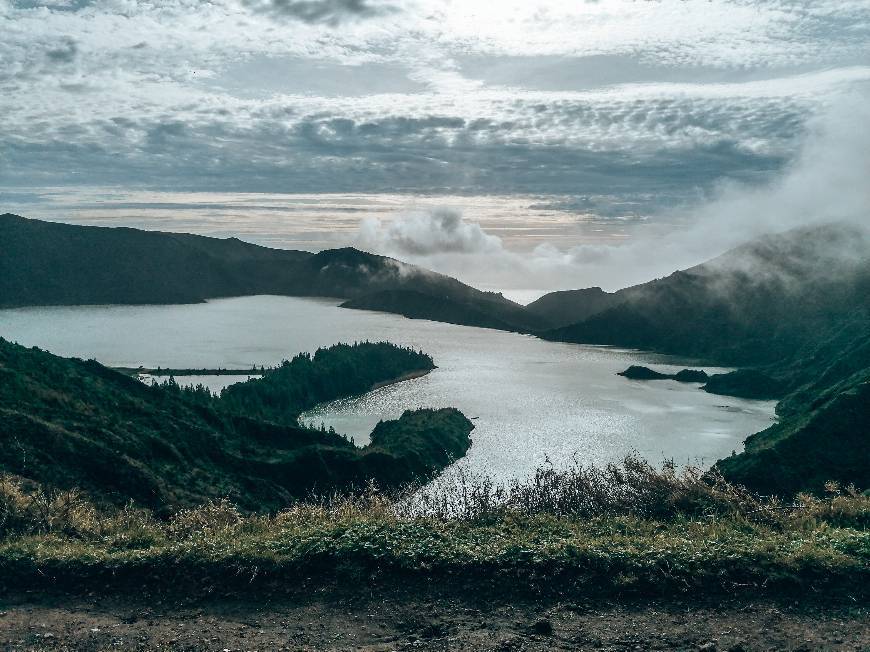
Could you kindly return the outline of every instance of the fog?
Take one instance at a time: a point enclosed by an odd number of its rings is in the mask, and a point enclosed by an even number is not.
[[[832,98],[825,110],[808,121],[808,130],[801,149],[779,178],[763,186],[722,182],[711,199],[692,206],[675,207],[661,219],[635,227],[625,242],[616,244],[586,244],[563,248],[550,244],[540,245],[527,254],[510,250],[497,235],[486,232],[479,224],[466,220],[458,209],[445,207],[409,212],[391,221],[365,220],[357,233],[355,245],[452,275],[477,286],[541,291],[596,286],[611,290],[650,280],[713,258],[729,249],[765,234],[826,222],[843,221],[866,226],[870,220],[870,129],[870,93],[866,86]]]

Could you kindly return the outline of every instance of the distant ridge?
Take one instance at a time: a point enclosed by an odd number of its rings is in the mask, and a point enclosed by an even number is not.
[[[366,295],[379,295],[385,292],[412,292],[419,301],[428,302],[427,318],[456,323],[478,325],[481,319],[509,330],[531,331],[549,324],[498,294],[477,290],[454,279],[415,266],[348,247],[315,253],[268,248],[240,241],[185,234],[139,230],[133,228],[84,226],[34,220],[7,213],[0,217],[0,307],[47,305],[196,303],[212,298],[266,294],[293,296],[328,296],[354,301],[355,307],[367,308]],[[450,319],[439,319],[440,305],[450,305]],[[380,303],[371,309],[400,312]]]
[[[669,276],[602,296],[598,289],[546,295],[534,303],[545,307],[557,296],[579,305],[561,307],[561,311],[587,311],[587,317],[541,334],[544,338],[562,341],[617,345],[708,359],[723,364],[752,365],[786,360],[800,347],[815,342],[820,332],[843,320],[850,320],[855,312],[870,309],[870,231],[850,224],[830,224],[767,236],[734,249],[710,261]],[[538,310],[542,317],[554,322],[561,320],[551,311]]]

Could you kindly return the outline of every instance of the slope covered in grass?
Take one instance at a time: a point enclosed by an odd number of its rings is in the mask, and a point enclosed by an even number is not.
[[[870,422],[866,409],[866,383],[870,382],[870,233],[866,228],[848,224],[828,224],[768,236],[737,248],[699,266],[604,297],[594,292],[593,314],[577,323],[542,334],[556,340],[627,346],[701,358],[717,364],[745,366],[734,373],[712,376],[704,389],[713,393],[761,399],[782,399],[778,407],[779,423],[747,439],[745,452],[720,462],[718,467],[731,478],[759,491],[789,494],[803,490],[820,492],[828,479],[870,488]],[[584,293],[568,294],[567,299],[586,301]]]

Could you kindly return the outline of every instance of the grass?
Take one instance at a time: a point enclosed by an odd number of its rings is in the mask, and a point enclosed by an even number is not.
[[[110,512],[100,511],[76,492],[52,492],[4,478],[0,486],[0,582],[14,588],[140,586],[144,584],[175,591],[281,586],[314,577],[325,584],[334,577],[447,578],[566,588],[583,592],[631,592],[649,594],[701,591],[755,592],[800,589],[835,589],[863,597],[870,579],[870,497],[831,486],[826,497],[801,496],[790,505],[766,500],[693,469],[678,471],[668,464],[661,471],[630,457],[622,464],[600,469],[577,467],[563,471],[542,468],[533,480],[504,487],[468,478],[413,494],[383,494],[371,486],[356,494],[309,499],[272,515],[244,514],[227,501],[215,501],[162,520],[131,506]]]

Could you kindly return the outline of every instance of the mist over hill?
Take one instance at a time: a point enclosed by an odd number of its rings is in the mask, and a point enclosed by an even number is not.
[[[536,302],[542,317],[555,321],[569,310],[589,315],[578,321],[542,334],[547,339],[634,347],[716,360],[726,364],[755,364],[778,361],[790,356],[796,349],[816,340],[820,331],[853,317],[856,311],[867,311],[870,292],[870,235],[865,227],[845,223],[803,228],[764,237],[734,249],[704,264],[610,294],[595,293],[591,301],[585,291],[544,296]],[[561,301],[551,301],[557,295]]]

